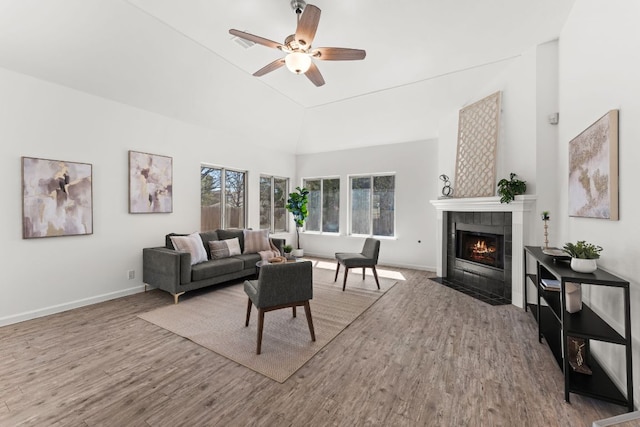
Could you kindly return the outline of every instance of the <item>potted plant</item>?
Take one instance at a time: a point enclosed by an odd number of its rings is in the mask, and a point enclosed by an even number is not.
[[[600,258],[600,253],[603,249],[601,246],[595,245],[582,240],[575,243],[576,244],[570,242],[565,244],[563,248],[564,251],[571,256],[571,267],[575,272],[590,273],[596,270],[597,266],[596,260]]]
[[[286,205],[286,209],[293,214],[296,227],[297,250],[293,254],[294,256],[299,257],[303,256],[303,251],[300,247],[299,231],[303,226],[308,216],[308,210],[307,208],[309,191],[306,188],[296,187],[296,192],[290,193]]]
[[[288,244],[284,244],[286,245],[283,245],[283,251],[286,259],[291,259],[292,256],[291,253],[293,249],[292,245]]]
[[[497,191],[500,196],[500,203],[509,203],[514,200],[516,195],[524,194],[526,191],[526,182],[515,178],[517,175],[514,173],[510,173],[510,179],[508,180],[503,178],[499,181],[497,185],[498,189]]]

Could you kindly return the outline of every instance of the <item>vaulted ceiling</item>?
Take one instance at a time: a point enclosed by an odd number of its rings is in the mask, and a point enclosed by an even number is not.
[[[294,75],[284,67],[257,79],[250,74],[284,54],[257,44],[245,49],[227,32],[231,27],[280,42],[296,29],[296,17],[287,0],[44,0],[0,0],[0,66],[5,68],[224,133],[230,132],[252,140],[258,138],[285,152],[305,153],[435,138],[440,120],[474,99],[470,98],[523,52],[536,45],[557,38],[575,0],[497,0],[415,1],[351,0],[347,1],[309,0],[323,11],[313,46],[357,47],[368,52],[364,61],[316,61],[327,84],[317,88],[304,76]]]

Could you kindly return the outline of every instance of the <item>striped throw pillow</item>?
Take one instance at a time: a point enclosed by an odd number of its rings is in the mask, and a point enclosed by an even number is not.
[[[257,253],[261,251],[266,251],[271,249],[268,236],[269,232],[269,229],[257,230],[248,230],[244,229],[244,254]]]

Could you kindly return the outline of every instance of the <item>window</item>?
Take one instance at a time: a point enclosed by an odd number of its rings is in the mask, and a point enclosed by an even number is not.
[[[394,236],[395,220],[395,175],[380,175],[378,176],[359,176],[350,178],[351,224],[351,234],[382,236]]]
[[[288,179],[269,176],[260,176],[260,229],[268,229],[272,232],[284,232],[288,230],[287,223],[288,225],[286,207],[288,192]]]
[[[309,231],[330,232],[339,232],[339,215],[340,193],[340,178],[329,178],[325,179],[304,179],[303,186],[310,192],[308,197],[309,201],[308,206],[309,215],[305,225],[305,230]]]
[[[246,172],[217,167],[201,166],[201,230],[209,230],[233,228],[244,228],[246,221],[246,194],[245,190]]]

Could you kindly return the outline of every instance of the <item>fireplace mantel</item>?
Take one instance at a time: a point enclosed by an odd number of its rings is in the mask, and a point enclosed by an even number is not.
[[[536,195],[519,195],[510,203],[500,203],[500,197],[460,198],[445,198],[429,201],[436,209],[437,217],[436,239],[437,243],[436,260],[436,272],[439,277],[443,277],[447,270],[445,229],[447,212],[512,212],[512,304],[523,308],[522,284],[524,275],[523,268],[523,253],[525,242],[528,242],[528,231],[531,224],[531,212],[535,207]]]

